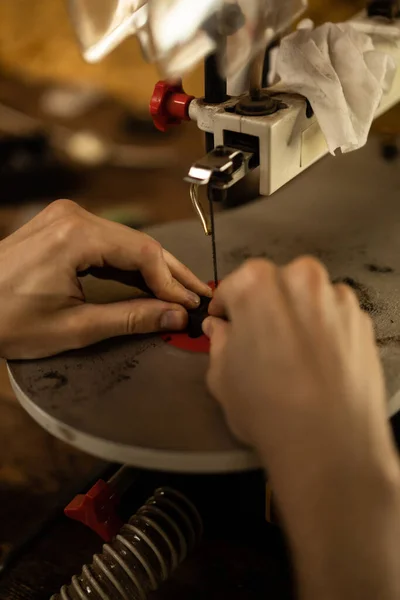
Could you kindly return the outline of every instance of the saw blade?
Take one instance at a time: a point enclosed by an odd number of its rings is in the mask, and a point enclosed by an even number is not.
[[[216,243],[215,224],[214,213],[213,194],[211,188],[210,188],[208,193],[209,203],[210,222],[211,228],[211,238],[212,250],[213,272],[213,276],[215,288],[215,290],[218,286],[218,269],[217,252]]]

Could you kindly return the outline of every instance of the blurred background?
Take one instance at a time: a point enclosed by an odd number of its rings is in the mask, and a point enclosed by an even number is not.
[[[128,40],[97,66],[86,64],[81,57],[68,16],[65,0],[42,0],[38,3],[27,0],[6,1],[0,3],[0,235],[4,236],[30,218],[48,202],[59,197],[70,197],[94,212],[138,226],[191,216],[192,211],[182,176],[193,158],[198,157],[202,142],[201,135],[193,124],[177,128],[167,135],[158,133],[148,116],[149,100],[158,77],[156,70],[142,60],[137,42],[133,39]],[[308,16],[316,22],[346,19],[366,3],[361,0],[311,0]],[[196,96],[202,96],[203,69],[199,69],[184,81],[185,91]],[[391,132],[390,117],[380,124],[382,132]],[[163,194],[167,184],[168,195]]]
[[[0,5],[0,238],[5,237],[28,220],[53,199],[69,197],[93,212],[138,228],[151,224],[193,216],[187,186],[182,179],[192,161],[203,154],[203,138],[194,125],[188,124],[163,135],[157,131],[148,116],[148,103],[158,77],[154,68],[144,63],[135,40],[128,40],[98,66],[83,63],[67,14],[64,0],[1,0]],[[17,404],[8,383],[5,367],[0,365],[0,437],[2,450],[0,458],[0,563],[21,538],[28,524],[42,517],[68,483],[86,474],[97,462],[65,446],[41,430]],[[362,0],[310,0],[309,17],[316,22],[344,20],[365,5]],[[391,139],[398,131],[400,121],[398,108],[373,125],[383,139]],[[183,82],[186,92],[201,96],[203,75],[200,68]]]

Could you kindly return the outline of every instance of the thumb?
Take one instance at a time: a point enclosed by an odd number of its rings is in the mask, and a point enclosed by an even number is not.
[[[208,317],[203,323],[203,330],[205,334],[210,340],[211,344],[210,353],[211,360],[218,357],[225,348],[230,329],[230,324],[224,320],[214,317]]]
[[[187,312],[181,305],[165,302],[155,299],[138,299],[130,301],[102,305],[84,304],[72,310],[72,314],[69,318],[69,326],[72,322],[72,335],[75,340],[74,347],[84,347],[109,338],[128,335],[151,333],[161,331],[181,331],[187,326]]]
[[[210,348],[210,361],[206,379],[208,388],[213,396],[219,401],[223,396],[223,376],[224,354],[227,343],[229,330],[231,325],[221,319],[214,317],[208,317],[203,323],[203,330],[206,336],[209,337],[211,343]]]

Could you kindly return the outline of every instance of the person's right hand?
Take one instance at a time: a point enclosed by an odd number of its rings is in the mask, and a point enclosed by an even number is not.
[[[370,318],[361,311],[353,290],[343,285],[332,286],[324,266],[312,259],[303,257],[283,269],[261,260],[249,262],[221,283],[210,305],[211,317],[204,322],[204,330],[211,340],[210,366],[208,374],[209,388],[222,406],[233,431],[240,439],[256,448],[266,468],[291,545],[299,583],[299,597],[308,600],[398,599],[400,592],[399,542],[400,538],[400,471],[386,416],[384,381]]]
[[[301,258],[282,269],[264,260],[254,260],[247,263],[221,283],[210,305],[211,317],[204,322],[204,329],[211,341],[210,366],[208,374],[208,387],[224,409],[229,425],[239,439],[257,449],[266,467],[281,510],[291,518],[302,498],[309,498],[305,491],[309,485],[316,490],[328,483],[343,481],[340,477],[347,477],[357,486],[362,478],[370,483],[375,475],[378,480],[382,473],[398,474],[398,464],[390,434],[386,414],[384,382],[371,320],[360,308],[354,292],[346,285],[332,285],[324,267],[313,258]]]

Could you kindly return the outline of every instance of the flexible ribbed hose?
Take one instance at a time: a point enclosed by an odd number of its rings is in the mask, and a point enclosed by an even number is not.
[[[201,538],[202,532],[202,523],[199,513],[191,502],[180,493],[168,488],[162,488],[157,491],[121,529],[119,533],[110,544],[104,544],[102,554],[95,554],[92,564],[84,566],[80,575],[74,576],[69,586],[63,586],[58,594],[52,596],[51,600],[145,600],[150,592],[155,590],[185,558]]]

